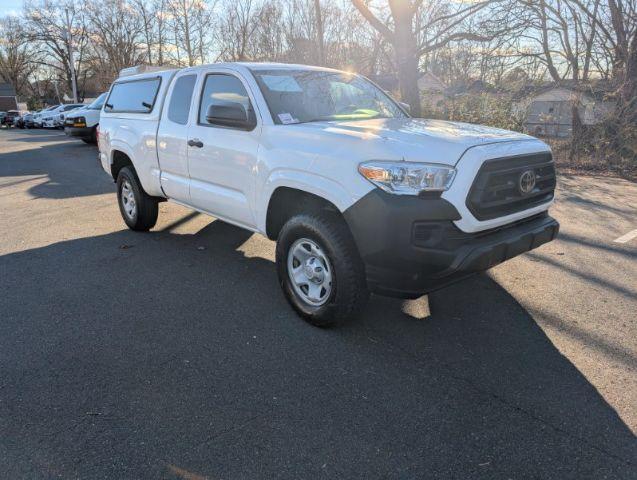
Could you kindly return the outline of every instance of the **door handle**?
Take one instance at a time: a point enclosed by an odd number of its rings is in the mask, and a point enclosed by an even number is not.
[[[194,147],[201,148],[204,146],[202,141],[201,141],[198,139],[189,139],[187,143],[188,145],[189,146]]]

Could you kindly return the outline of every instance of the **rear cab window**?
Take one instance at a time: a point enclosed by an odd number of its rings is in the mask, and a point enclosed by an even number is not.
[[[193,93],[197,78],[197,74],[189,74],[177,78],[172,92],[168,109],[168,119],[176,124],[186,125],[188,122]]]
[[[146,114],[151,113],[154,107],[159,89],[161,84],[161,77],[156,77],[125,81],[118,82],[113,85],[108,98],[105,103],[104,108],[106,112],[121,113],[137,113]]]

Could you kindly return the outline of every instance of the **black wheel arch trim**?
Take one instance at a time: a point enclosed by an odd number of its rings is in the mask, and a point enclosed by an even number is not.
[[[450,221],[459,220],[461,216],[455,207],[448,201],[438,196],[415,196],[390,194],[377,188],[372,190],[344,211],[343,215],[353,235],[362,258],[368,258],[383,251],[411,243],[412,227],[415,222],[422,221]]]

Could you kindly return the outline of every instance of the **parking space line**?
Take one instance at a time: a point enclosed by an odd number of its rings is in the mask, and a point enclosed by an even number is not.
[[[613,241],[616,243],[627,243],[631,240],[637,237],[637,229],[634,230],[629,232],[622,236],[621,236]]]

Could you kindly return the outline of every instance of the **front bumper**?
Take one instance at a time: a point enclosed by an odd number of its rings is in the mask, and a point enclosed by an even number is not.
[[[94,127],[79,127],[65,126],[64,131],[67,136],[74,137],[89,139],[93,138]]]
[[[395,197],[380,191],[373,191],[346,211],[345,215],[365,265],[368,287],[375,293],[406,298],[415,298],[455,282],[475,273],[483,271],[552,240],[558,235],[559,224],[545,212],[490,230],[473,233],[462,232],[453,224],[460,216],[451,204],[440,198]]]

